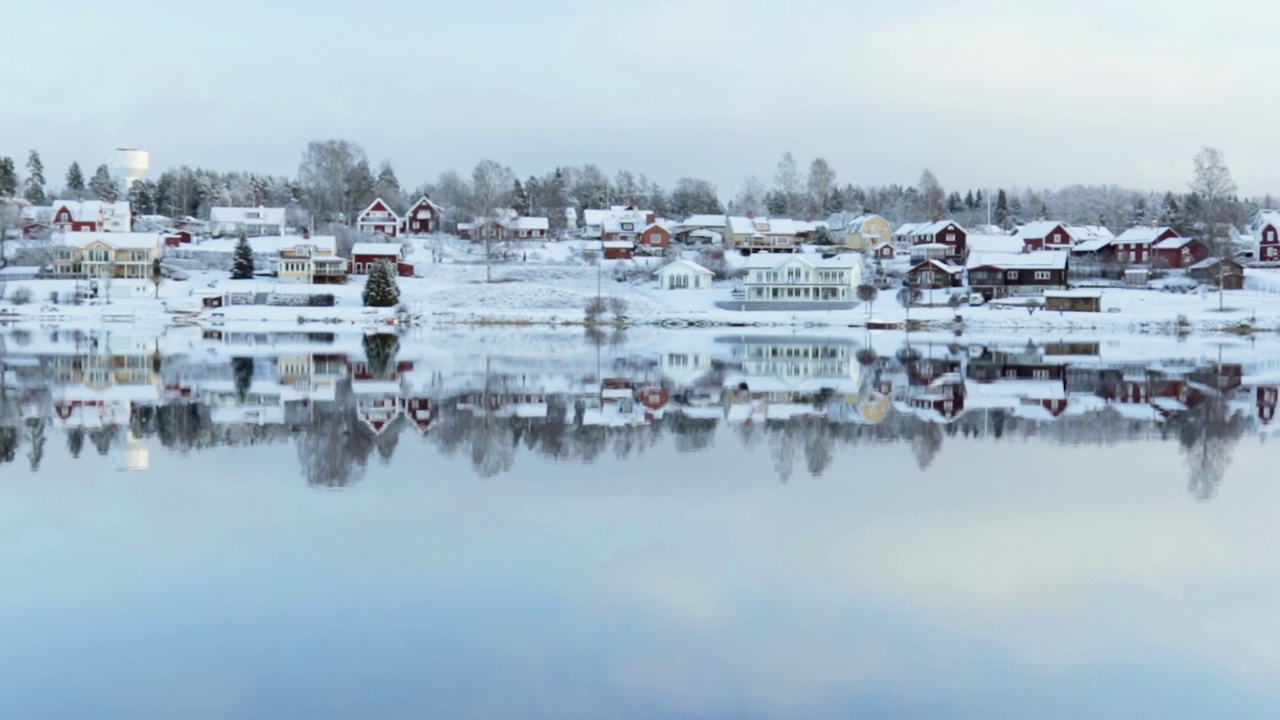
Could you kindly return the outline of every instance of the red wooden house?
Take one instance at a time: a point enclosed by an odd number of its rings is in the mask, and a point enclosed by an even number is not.
[[[671,239],[671,233],[667,228],[657,223],[651,223],[642,230],[636,243],[637,249],[653,253],[660,253],[669,246]]]
[[[396,237],[399,233],[401,219],[380,196],[367,208],[357,216],[357,228],[360,232],[375,233],[381,233],[389,237]]]
[[[1130,228],[1117,237],[1111,244],[1114,254],[1115,261],[1124,264],[1143,264],[1150,261],[1154,245],[1165,240],[1178,237],[1177,233],[1170,227],[1154,227],[1144,226]]]
[[[1021,240],[1027,250],[1069,250],[1073,243],[1072,236],[1063,223],[1051,221],[1039,221],[1020,226],[1014,236]]]
[[[168,232],[164,236],[164,243],[166,247],[178,247],[184,244],[188,244],[192,243],[193,237],[191,232],[186,230],[173,230]]]
[[[965,268],[955,265],[951,265],[939,260],[929,259],[914,266],[907,271],[906,278],[907,285],[923,290],[962,287]]]
[[[1259,386],[1256,390],[1257,420],[1264,425],[1268,425],[1275,419],[1278,398],[1280,398],[1280,388],[1273,386]]]
[[[967,251],[967,232],[956,223],[948,220],[942,220],[925,225],[916,229],[908,236],[912,245],[933,244],[939,244],[947,247],[946,256],[950,258],[963,258]]]
[[[883,242],[871,247],[871,253],[872,257],[882,260],[893,260],[896,254],[894,245],[890,242]]]
[[[1187,268],[1200,262],[1208,257],[1208,249],[1204,242],[1194,238],[1176,237],[1170,237],[1159,242],[1152,246],[1151,255],[1151,261],[1163,263],[1167,268],[1182,269]]]
[[[1280,212],[1269,210],[1264,210],[1259,212],[1251,228],[1253,233],[1256,246],[1255,251],[1255,257],[1258,261],[1271,262],[1280,261]]]
[[[602,241],[603,258],[612,260],[629,259],[633,258],[634,245],[631,241],[623,240]]]
[[[431,201],[428,196],[423,196],[410,208],[405,217],[405,233],[409,235],[421,235],[438,232],[440,228],[443,215],[443,209]]]
[[[352,247],[351,274],[361,275],[368,274],[374,265],[380,262],[386,262],[395,267],[399,276],[404,277],[412,277],[414,269],[412,264],[405,262],[403,246],[399,243],[355,243]]]

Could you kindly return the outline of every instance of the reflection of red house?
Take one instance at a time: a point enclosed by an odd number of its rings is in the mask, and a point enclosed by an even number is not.
[[[1274,386],[1261,386],[1256,389],[1257,414],[1258,420],[1265,425],[1271,423],[1275,416],[1277,405],[1277,399],[1280,394],[1280,389]]]
[[[669,402],[669,393],[665,388],[659,387],[647,387],[639,391],[638,395],[638,399],[642,406],[646,407],[646,420],[651,421],[655,420],[657,415],[666,407]]]
[[[357,402],[357,415],[365,425],[369,427],[375,435],[380,434],[398,418],[401,412],[400,399],[394,395],[375,396],[361,397]]]
[[[414,397],[404,399],[404,414],[423,434],[427,433],[433,421],[433,408],[430,398]]]

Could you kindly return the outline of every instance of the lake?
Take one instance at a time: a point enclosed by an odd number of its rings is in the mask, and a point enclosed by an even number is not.
[[[0,717],[13,718],[709,718],[1274,717],[1280,708],[1276,562],[1274,416],[1280,384],[1280,339],[1235,337],[966,335],[743,328],[585,332],[579,329],[427,329],[396,336],[307,329],[291,332],[188,328],[0,329],[0,675]]]

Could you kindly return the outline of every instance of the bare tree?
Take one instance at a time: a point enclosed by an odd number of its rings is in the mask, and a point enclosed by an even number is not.
[[[783,199],[783,210],[785,215],[790,216],[795,214],[801,209],[802,201],[802,182],[794,158],[789,150],[778,163],[775,178],[775,189]]]
[[[510,207],[515,181],[515,175],[510,169],[490,160],[483,160],[473,170],[471,187],[476,213],[477,231],[481,234],[485,248],[486,282],[492,282],[491,270],[493,251],[492,243],[500,226],[500,220],[505,220],[500,211]]]
[[[946,196],[944,190],[930,169],[924,169],[917,186],[918,195],[922,210],[927,218],[931,220],[938,220],[944,215],[946,204]]]
[[[813,217],[824,216],[830,210],[835,197],[836,179],[836,172],[824,158],[816,158],[811,162],[807,183],[808,203],[807,210]]]
[[[910,307],[921,301],[922,295],[919,289],[909,286],[905,286],[897,293],[896,298],[897,302],[906,310],[906,321],[909,325],[910,319]]]
[[[358,209],[354,206],[364,198],[358,196],[365,190],[352,185],[363,183],[367,174],[369,192],[373,190],[373,180],[364,151],[359,145],[345,140],[310,141],[303,155],[298,172],[298,182],[304,197],[313,215],[327,221],[345,220]]]
[[[1199,196],[1201,213],[1197,220],[1207,246],[1212,254],[1221,258],[1231,258],[1230,239],[1226,229],[1230,222],[1230,200],[1237,190],[1222,153],[1217,149],[1205,147],[1198,152],[1193,161],[1194,169],[1193,179],[1190,185],[1192,192]],[[1225,263],[1219,263],[1219,310],[1224,308],[1224,289],[1221,275],[1225,270]]]
[[[744,182],[741,190],[733,202],[735,212],[739,214],[748,214],[761,215],[765,214],[765,197],[767,193],[767,189],[757,176],[750,176]]]

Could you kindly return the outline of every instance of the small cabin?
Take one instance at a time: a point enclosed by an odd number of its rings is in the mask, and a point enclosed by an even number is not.
[[[1101,312],[1101,292],[1092,290],[1069,290],[1065,291],[1046,291],[1044,295],[1045,301],[1044,309],[1053,311],[1090,312]]]

